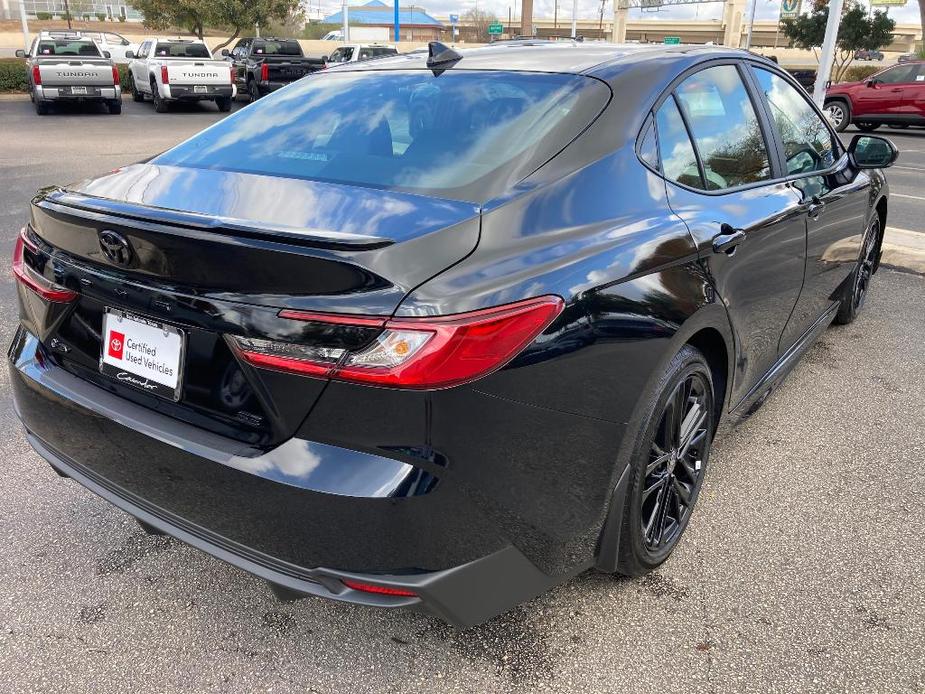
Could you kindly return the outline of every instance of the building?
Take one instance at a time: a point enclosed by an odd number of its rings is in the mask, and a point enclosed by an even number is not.
[[[142,15],[130,4],[122,2],[107,2],[103,0],[68,0],[68,6],[72,19],[83,19],[96,20],[103,16],[111,20],[117,20],[121,16],[127,21],[142,21]],[[41,15],[49,15],[53,18],[65,18],[66,10],[64,0],[22,0],[28,16],[35,18]],[[9,4],[16,6],[15,2]]]
[[[412,5],[399,8],[401,41],[424,41],[439,40],[449,33],[449,29],[441,22],[428,14],[423,7]],[[350,25],[360,25],[372,27],[387,27],[389,31],[389,40],[395,41],[394,30],[394,6],[385,4],[379,0],[372,0],[364,5],[348,6],[348,21]],[[343,25],[343,11],[324,17],[323,22],[328,24]]]

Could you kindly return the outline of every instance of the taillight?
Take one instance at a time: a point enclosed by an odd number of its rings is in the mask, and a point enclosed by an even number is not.
[[[260,76],[261,81],[269,81],[269,67],[267,63],[263,63],[261,66],[261,78]]]
[[[245,361],[255,366],[314,376],[394,388],[431,389],[451,387],[480,378],[504,366],[551,324],[564,308],[562,299],[555,296],[545,296],[499,307],[440,317],[388,319],[367,317],[357,319],[343,315],[305,314],[294,311],[282,311],[280,317],[345,326],[383,327],[379,335],[363,348],[355,350],[237,337],[231,337],[231,344]]]
[[[161,65],[161,82],[165,85],[169,84],[168,69],[166,65]]]
[[[347,579],[342,579],[342,583],[349,588],[358,591],[389,596],[406,597],[418,597],[415,592],[405,589],[366,583]]]
[[[32,77],[34,85],[41,85],[42,83],[40,69],[38,65],[33,65],[32,70]]]
[[[56,284],[50,281],[31,268],[25,261],[25,253],[27,248],[30,253],[37,254],[39,249],[27,238],[25,226],[21,231],[15,242],[12,263],[13,272],[18,281],[46,300],[53,302],[64,303],[73,301],[78,297],[78,293]]]
[[[120,77],[119,72],[117,66],[113,65],[112,68],[113,82],[114,86],[120,85]]]

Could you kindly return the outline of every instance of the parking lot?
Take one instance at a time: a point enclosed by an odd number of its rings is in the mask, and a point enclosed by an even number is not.
[[[8,375],[0,369],[0,456],[6,465],[0,500],[0,678],[7,692],[306,692],[506,692],[518,691],[633,692],[925,692],[925,509],[921,497],[925,440],[925,276],[886,268],[877,275],[863,315],[851,326],[830,328],[758,414],[718,440],[693,524],[677,552],[657,573],[635,581],[588,573],[480,627],[460,633],[429,617],[311,599],[278,603],[263,582],[171,539],[145,535],[132,519],[73,482],[59,477],[28,447],[12,408]],[[0,248],[4,277],[0,285],[0,334],[8,341],[16,325],[17,308],[9,261],[15,236],[27,215],[30,196],[40,187],[87,177],[151,156],[222,117],[212,105],[179,107],[167,115],[126,99],[122,116],[76,111],[38,118],[27,100],[0,100]],[[925,129],[883,130],[903,152],[888,176],[892,190],[888,227],[925,234]]]

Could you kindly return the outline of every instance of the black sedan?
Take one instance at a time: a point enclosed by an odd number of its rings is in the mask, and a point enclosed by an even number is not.
[[[882,168],[896,160],[896,148],[880,137],[859,134],[847,149],[796,82],[771,62],[745,52],[706,47],[664,47],[518,41],[458,53],[436,43],[428,51],[329,69],[281,89],[157,157],[74,185],[43,190],[34,199],[13,257],[22,319],[8,354],[16,405],[31,444],[56,469],[138,518],[150,533],[167,533],[268,580],[278,593],[427,611],[461,627],[481,622],[587,569],[636,576],[666,561],[690,522],[704,479],[718,421],[752,413],[826,327],[856,318],[878,266],[889,204]]]

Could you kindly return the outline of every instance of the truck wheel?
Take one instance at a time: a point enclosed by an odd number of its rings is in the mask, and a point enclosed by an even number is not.
[[[38,115],[44,115],[48,114],[49,110],[49,106],[47,102],[41,100],[35,99],[34,104],[35,110]]]
[[[162,98],[156,83],[152,79],[151,85],[153,102],[156,113],[165,113],[168,111],[169,105],[167,101]]]
[[[844,101],[838,100],[835,100],[825,103],[825,110],[833,127],[837,132],[841,132],[845,130],[851,120],[849,108]]]
[[[144,102],[144,95],[138,89],[133,76],[129,72],[129,84],[132,95],[133,102]]]
[[[114,100],[107,103],[108,110],[111,115],[117,115],[121,114],[122,110],[122,102],[118,100]]]
[[[250,80],[248,83],[248,90],[250,97],[250,101],[254,102],[260,99],[261,97],[258,86],[256,80]]]
[[[220,112],[227,112],[231,111],[232,101],[231,97],[220,97],[216,98],[215,102]]]

